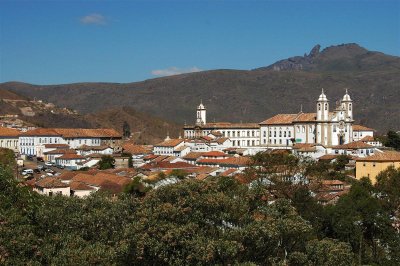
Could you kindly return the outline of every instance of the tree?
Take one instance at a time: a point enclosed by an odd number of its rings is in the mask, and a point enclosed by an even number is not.
[[[133,163],[132,154],[127,152],[123,152],[121,155],[121,156],[126,157],[128,157],[128,167],[132,168],[133,167]]]
[[[99,169],[102,170],[113,168],[114,168],[115,164],[115,160],[112,156],[108,155],[104,155],[101,158],[100,162],[99,160]]]
[[[400,150],[400,135],[393,131],[388,131],[384,145],[388,147],[391,147],[397,150]]]
[[[345,169],[345,165],[349,163],[350,157],[346,155],[340,155],[336,157],[336,160],[334,164],[334,170],[337,171],[341,171]]]
[[[129,138],[131,134],[131,130],[129,125],[125,120],[123,123],[123,134],[124,138]]]
[[[14,152],[10,149],[4,148],[0,148],[0,166],[7,167],[14,169],[15,165],[16,165]]]

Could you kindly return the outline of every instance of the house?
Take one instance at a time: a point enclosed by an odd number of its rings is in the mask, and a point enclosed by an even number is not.
[[[185,145],[185,141],[182,139],[170,139],[168,136],[164,141],[154,146],[153,151],[154,155],[168,155],[173,156],[175,151],[176,151]],[[185,153],[183,156],[186,155]]]
[[[315,197],[319,203],[323,205],[332,204],[336,204],[340,197],[348,193],[348,189],[345,185],[345,183],[339,180],[322,180],[318,187],[317,186]]]
[[[53,177],[46,177],[34,183],[34,188],[32,189],[40,194],[50,196],[57,195],[70,196],[70,189],[69,184],[66,184],[57,178]]]
[[[77,153],[83,156],[87,156],[85,155],[96,153],[104,155],[111,155],[113,152],[113,148],[110,147],[106,145],[95,146],[83,145],[75,149]]]
[[[360,125],[353,125],[353,141],[357,141],[361,140],[365,137],[367,136],[374,137],[374,129],[370,128]]]
[[[83,145],[96,146],[107,145],[114,149],[119,147],[123,136],[113,129],[92,129],[70,128],[37,128],[20,134],[19,139],[19,150],[21,154],[34,155],[42,157],[46,149],[45,145],[50,144],[67,144],[71,149],[76,149]]]
[[[366,136],[361,139],[361,142],[362,140],[365,144],[366,143],[375,147],[381,147],[383,146],[381,142],[377,139],[373,138],[375,137],[370,136]]]
[[[64,166],[66,168],[70,170],[79,170],[81,167],[82,169],[82,162],[85,161],[85,157],[81,156],[82,155],[76,154],[66,153],[59,157],[55,158],[56,165]]]
[[[51,162],[56,163],[56,158],[63,156],[65,154],[76,154],[75,150],[71,149],[56,149],[52,150],[49,151],[45,152],[44,153],[44,160],[47,161]]]
[[[311,158],[315,160],[320,157],[326,154],[327,154],[327,148],[320,144],[301,143],[297,143],[292,147],[293,154],[300,156],[305,157]]]
[[[131,182],[131,179],[126,177],[120,176],[114,174],[99,172],[94,175],[80,173],[72,179],[71,183],[75,182],[79,182],[84,184],[93,188],[92,192],[100,190],[107,191],[115,195],[123,191],[124,187]]]
[[[203,153],[201,152],[191,152],[189,153],[183,157],[182,158],[185,162],[195,165],[197,160],[201,157]]]
[[[377,152],[373,155],[361,158],[356,159],[356,179],[360,179],[363,177],[368,177],[374,185],[377,182],[376,178],[378,174],[382,171],[386,170],[388,167],[392,166],[396,168],[400,168],[400,152],[392,151],[387,151],[383,152]]]
[[[19,150],[19,136],[21,132],[19,130],[5,127],[0,127],[0,146],[1,148],[5,148],[13,150],[14,152],[18,152]]]
[[[369,144],[362,141],[354,141],[356,142],[351,142],[346,144],[334,146],[332,149],[333,153],[337,155],[349,155],[353,156],[362,157],[368,156],[374,153],[376,148],[373,146]]]
[[[97,190],[93,187],[86,184],[82,182],[76,181],[74,181],[69,184],[70,188],[70,196],[74,196],[82,198],[88,196],[93,192]]]

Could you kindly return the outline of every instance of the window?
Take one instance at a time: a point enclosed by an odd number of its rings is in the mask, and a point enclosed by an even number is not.
[[[240,137],[240,131],[238,131],[237,134],[238,137]]]
[[[288,137],[291,137],[291,131],[288,132]]]
[[[302,131],[304,134],[305,130],[305,126],[302,126]]]
[[[374,161],[373,166],[374,168],[376,165]]]
[[[300,133],[300,128],[301,127],[297,126],[297,133]]]
[[[349,111],[353,110],[352,109],[352,104],[350,102],[349,107]]]
[[[279,137],[282,137],[282,131],[279,131]]]
[[[255,131],[252,131],[252,135],[254,138],[255,134]]]
[[[236,142],[234,139],[232,142],[232,146],[235,146]]]
[[[333,132],[336,132],[336,125],[334,125],[333,128]]]
[[[274,131],[274,137],[276,137],[276,131]]]
[[[329,109],[328,108],[328,105],[329,104],[325,103],[325,110]]]
[[[247,131],[247,137],[250,137],[250,131]]]
[[[250,140],[247,140],[247,146],[250,146]]]
[[[319,102],[318,106],[318,110],[321,110],[321,104]]]
[[[279,139],[279,144],[282,144],[282,139]]]
[[[263,131],[263,136],[266,137],[266,131]]]

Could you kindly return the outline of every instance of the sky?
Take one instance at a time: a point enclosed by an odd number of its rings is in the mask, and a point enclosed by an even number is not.
[[[60,84],[80,82],[131,82],[181,73],[217,69],[251,69],[272,64],[278,60],[309,52],[314,45],[319,44],[323,47],[344,43],[357,43],[369,50],[400,56],[400,1],[378,0],[359,0],[355,1],[337,0],[277,0],[269,1],[207,0],[120,1],[68,0],[38,1],[0,0],[0,82],[17,81],[39,84]]]

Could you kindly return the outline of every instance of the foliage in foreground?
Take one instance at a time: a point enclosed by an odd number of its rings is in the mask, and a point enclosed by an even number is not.
[[[62,265],[66,264],[133,265],[201,265],[224,264],[290,265],[349,265],[361,263],[373,265],[398,265],[400,261],[400,243],[399,234],[393,226],[393,217],[398,217],[399,190],[393,187],[400,181],[400,170],[390,169],[378,176],[378,184],[374,187],[368,181],[356,182],[348,194],[340,199],[336,206],[321,207],[303,186],[296,187],[281,195],[290,195],[290,199],[278,198],[272,204],[266,201],[263,190],[272,189],[261,186],[247,187],[228,177],[205,181],[188,180],[149,191],[142,188],[137,180],[126,189],[127,193],[115,200],[104,194],[98,194],[85,199],[58,197],[42,197],[17,184],[8,171],[0,170],[0,264],[13,265],[40,264]]]

